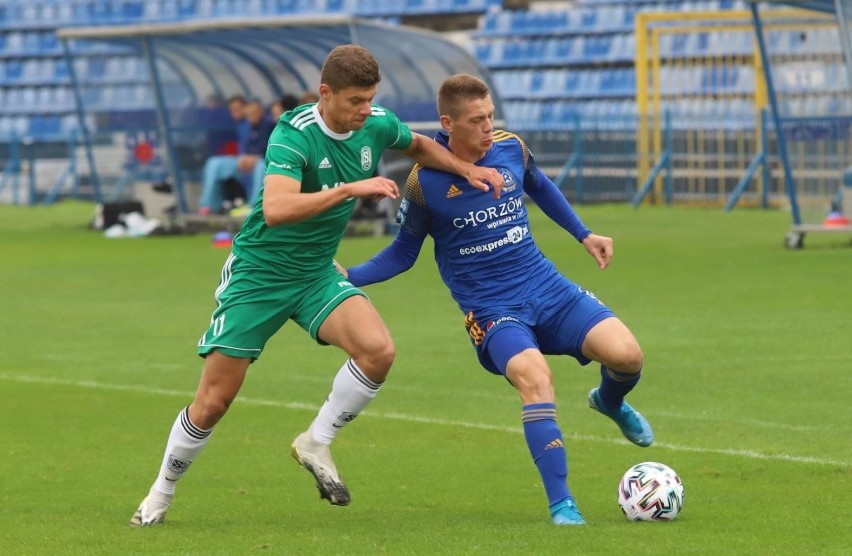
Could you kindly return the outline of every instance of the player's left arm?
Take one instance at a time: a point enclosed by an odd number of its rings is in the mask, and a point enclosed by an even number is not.
[[[412,140],[409,146],[400,152],[412,158],[423,167],[438,169],[464,177],[471,185],[483,191],[493,190],[494,198],[499,198],[504,181],[500,173],[492,168],[481,167],[462,160],[440,145],[435,141],[423,135],[412,132]]]
[[[367,262],[345,269],[337,265],[339,271],[356,287],[360,287],[387,280],[410,269],[417,259],[426,236],[418,236],[400,230],[393,242]]]
[[[524,190],[544,212],[549,217],[582,243],[587,252],[595,259],[600,269],[604,269],[610,264],[613,255],[612,238],[593,234],[585,225],[562,193],[550,179],[536,166],[531,154],[527,151],[527,161],[524,179]]]

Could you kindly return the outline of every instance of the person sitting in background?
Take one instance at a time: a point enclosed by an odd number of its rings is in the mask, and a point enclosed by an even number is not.
[[[299,99],[291,94],[285,94],[274,100],[269,107],[269,111],[273,122],[277,123],[281,116],[286,112],[300,105]]]
[[[246,99],[241,95],[233,95],[224,102],[219,95],[214,94],[207,97],[203,110],[202,117],[207,118],[205,124],[216,127],[207,132],[207,156],[236,155],[238,148],[238,141],[239,129],[245,126],[245,115]],[[224,109],[225,107],[234,125],[227,127]]]
[[[319,101],[319,95],[314,91],[310,90],[306,90],[300,95],[299,100],[299,105],[303,104],[314,103]]]
[[[204,216],[219,212],[223,209],[224,193],[223,183],[230,178],[239,179],[243,181],[245,191],[244,198],[249,207],[253,206],[257,198],[257,193],[262,182],[265,169],[265,156],[268,139],[275,125],[266,115],[262,103],[257,100],[251,100],[246,104],[245,111],[246,124],[242,129],[238,127],[239,145],[238,156],[216,156],[209,158],[205,164],[203,175],[202,193],[199,203],[199,215]]]

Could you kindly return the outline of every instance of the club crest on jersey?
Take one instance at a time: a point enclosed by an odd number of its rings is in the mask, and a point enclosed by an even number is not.
[[[372,167],[372,156],[371,149],[367,146],[363,146],[361,150],[361,164],[362,170],[367,171]]]
[[[499,171],[504,180],[504,184],[502,190],[504,192],[511,192],[515,190],[517,186],[517,182],[511,173],[506,169],[500,167]]]

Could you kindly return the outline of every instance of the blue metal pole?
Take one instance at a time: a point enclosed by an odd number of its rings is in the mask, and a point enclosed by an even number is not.
[[[801,221],[795,183],[787,151],[786,140],[778,107],[776,95],[771,73],[771,61],[767,52],[757,3],[750,3],[754,27],[760,53],[763,60],[763,66],[769,100],[778,143],[779,154],[785,171],[785,186],[791,205],[791,209],[794,225],[800,225]]]
[[[574,118],[575,148],[575,152],[577,157],[576,162],[576,176],[575,180],[576,192],[576,198],[578,203],[583,203],[584,197],[583,164],[582,165],[583,156],[582,133],[581,117],[579,112],[574,112]]]
[[[20,140],[16,133],[13,132],[10,144],[10,153],[9,168],[12,184],[12,203],[17,205],[19,201],[20,173],[21,169],[20,154]]]
[[[35,168],[34,139],[31,137],[26,137],[24,141],[26,146],[27,159],[28,165],[27,173],[28,177],[28,204],[31,206],[36,203],[37,194]]]

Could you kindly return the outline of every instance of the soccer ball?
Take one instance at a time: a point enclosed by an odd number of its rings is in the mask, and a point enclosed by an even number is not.
[[[631,521],[671,521],[677,518],[683,508],[684,498],[684,489],[682,481],[675,471],[662,463],[652,462],[644,462],[632,466],[623,476],[618,487],[618,502],[626,518]]]

